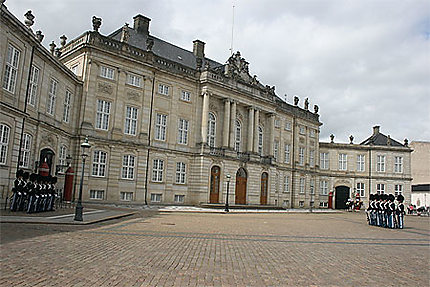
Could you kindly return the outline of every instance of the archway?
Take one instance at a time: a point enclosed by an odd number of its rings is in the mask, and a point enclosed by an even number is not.
[[[218,166],[213,166],[211,169],[210,189],[210,203],[219,203],[219,197],[220,177],[220,167]]]
[[[345,186],[339,186],[335,188],[335,209],[345,209],[347,208],[346,204],[348,199],[349,199],[350,189],[349,187]]]
[[[45,162],[47,163],[49,170],[49,174],[51,174],[52,168],[52,162],[53,164],[55,154],[52,149],[47,148],[45,148],[40,151],[39,167],[40,166]]]
[[[268,184],[268,174],[267,172],[263,172],[261,176],[261,187],[260,200],[260,204],[262,205],[266,205],[267,203]]]
[[[247,174],[244,168],[239,168],[239,169],[236,174],[236,178],[235,195],[235,203],[238,204],[246,204],[246,196],[247,178]]]

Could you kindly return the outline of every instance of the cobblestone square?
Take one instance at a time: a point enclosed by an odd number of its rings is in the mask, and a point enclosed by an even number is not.
[[[245,214],[173,213],[161,213],[154,216],[126,219],[111,225],[105,225],[83,230],[50,234],[4,243],[1,247],[1,286],[402,286],[429,286],[430,254],[429,241],[430,235],[429,218],[406,217],[406,230],[383,229],[367,225],[364,213],[302,214],[267,214],[261,213]]]

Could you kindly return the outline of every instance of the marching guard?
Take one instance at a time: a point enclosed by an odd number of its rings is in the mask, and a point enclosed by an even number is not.
[[[368,224],[392,229],[396,228],[403,229],[404,227],[404,223],[405,207],[403,203],[404,199],[403,195],[399,194],[397,198],[392,194],[369,194],[369,206],[367,210],[367,216]]]

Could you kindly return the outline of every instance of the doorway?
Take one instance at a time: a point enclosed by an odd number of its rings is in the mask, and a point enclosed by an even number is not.
[[[220,177],[220,167],[216,166],[213,166],[211,169],[210,189],[210,203],[219,203],[219,197]]]
[[[350,188],[346,186],[339,186],[335,188],[335,209],[346,209],[347,207],[346,203],[349,198],[350,190]]]
[[[246,196],[247,178],[247,174],[244,168],[239,168],[239,169],[236,174],[236,178],[235,195],[235,203],[238,204],[246,204]]]
[[[267,172],[263,172],[261,176],[261,186],[260,203],[262,205],[267,205],[267,201],[268,185],[268,174]]]

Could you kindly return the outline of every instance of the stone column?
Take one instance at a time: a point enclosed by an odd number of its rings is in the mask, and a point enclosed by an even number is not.
[[[259,110],[257,109],[255,110],[254,127],[254,152],[257,153],[258,153],[258,149],[259,133]]]
[[[248,110],[249,113],[248,118],[248,129],[247,148],[247,152],[252,152],[253,148],[254,138],[253,136],[254,132],[254,109],[253,107],[249,107]]]
[[[203,97],[202,116],[201,131],[201,135],[202,139],[201,142],[205,144],[207,143],[208,122],[209,104],[209,94],[208,92],[204,92]]]
[[[227,147],[229,146],[230,122],[230,101],[229,99],[225,99],[224,102],[224,113],[223,132],[223,147]]]
[[[234,149],[235,139],[235,125],[237,110],[237,104],[234,100],[231,105],[230,124],[230,136],[229,147],[232,149]]]
[[[270,115],[269,113],[270,122],[269,139],[269,155],[273,157],[274,155],[274,149],[273,151],[274,145],[274,135],[275,129],[274,124],[275,118],[275,114],[271,113]]]

